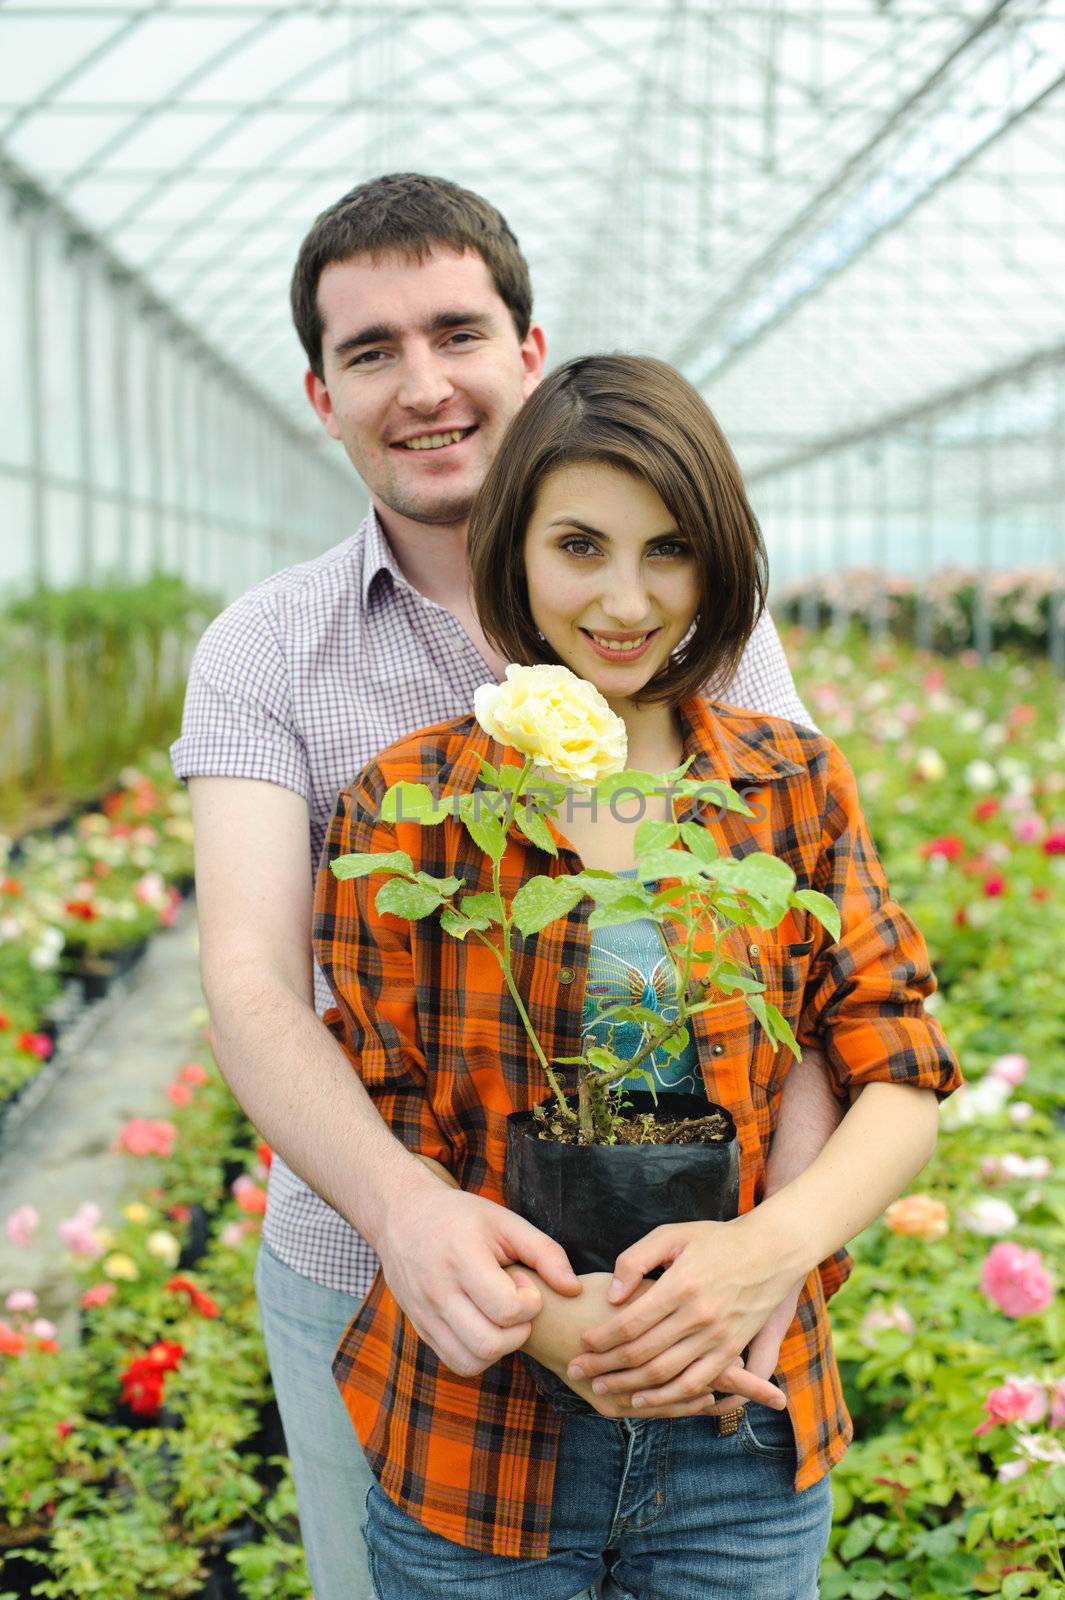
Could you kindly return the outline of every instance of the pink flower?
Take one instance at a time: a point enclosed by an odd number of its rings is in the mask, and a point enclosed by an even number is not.
[[[118,1147],[133,1155],[156,1155],[166,1158],[172,1155],[178,1132],[174,1123],[165,1120],[133,1118],[123,1127],[118,1136]]]
[[[1017,1422],[1038,1423],[1046,1416],[1049,1403],[1045,1386],[1033,1377],[1010,1377],[1001,1386],[990,1391],[983,1405],[988,1418],[974,1430],[977,1435],[984,1435],[997,1425],[1007,1425]]]
[[[1007,1113],[1010,1122],[1015,1126],[1019,1126],[1029,1121],[1034,1114],[1034,1107],[1026,1101],[1017,1101],[1008,1108]]]
[[[1013,1179],[1036,1180],[1046,1179],[1051,1170],[1051,1161],[1045,1156],[1023,1157],[1016,1153],[1007,1152],[1000,1156],[988,1156],[981,1164],[981,1176],[990,1187]]]
[[[246,1232],[243,1223],[239,1221],[232,1221],[223,1225],[220,1234],[220,1239],[225,1248],[237,1248],[242,1242]]]
[[[102,1254],[104,1247],[97,1235],[96,1227],[101,1215],[100,1208],[92,1202],[86,1202],[81,1205],[73,1217],[63,1220],[58,1224],[57,1231],[64,1246],[74,1255],[84,1259],[94,1259]]]
[[[161,926],[166,927],[172,926],[176,920],[178,912],[182,902],[182,897],[180,892],[177,888],[172,886],[169,891],[166,903],[159,913],[159,921]]]
[[[858,1336],[859,1343],[868,1348],[875,1348],[880,1333],[890,1330],[896,1330],[908,1336],[915,1332],[915,1324],[912,1317],[903,1305],[897,1302],[889,1310],[879,1307],[874,1307],[863,1317]]]
[[[1046,831],[1046,823],[1038,813],[1028,813],[1017,818],[1013,826],[1014,835],[1020,843],[1036,843],[1043,837]]]
[[[55,1325],[49,1320],[42,1317],[34,1320],[30,1326],[30,1330],[34,1337],[40,1340],[54,1340],[57,1332]]]
[[[1065,828],[1056,828],[1044,839],[1042,847],[1045,854],[1051,856],[1065,854]]]
[[[167,1085],[166,1092],[168,1098],[177,1108],[184,1108],[191,1104],[193,1096],[191,1088],[185,1083],[178,1081]]]
[[[32,1241],[40,1222],[39,1214],[32,1204],[24,1204],[9,1215],[5,1224],[5,1232],[11,1243],[21,1248],[28,1246]]]
[[[1014,1087],[1020,1084],[1027,1074],[1029,1067],[1028,1059],[1022,1054],[1010,1053],[998,1057],[992,1064],[989,1070],[991,1074]]]
[[[1054,1298],[1054,1287],[1038,1250],[1026,1251],[1017,1243],[1001,1241],[992,1248],[983,1265],[980,1281],[981,1291],[1008,1316],[1019,1317],[1043,1312]]]
[[[179,1080],[194,1087],[203,1086],[208,1080],[209,1074],[203,1066],[196,1062],[190,1062],[181,1067],[179,1074]]]
[[[24,1289],[12,1291],[6,1298],[5,1306],[8,1311],[14,1313],[22,1312],[31,1313],[37,1309],[38,1303],[38,1296],[31,1290]]]
[[[19,1034],[18,1047],[26,1053],[35,1055],[41,1060],[47,1060],[53,1052],[53,1043],[50,1037],[46,1033],[26,1030]]]
[[[117,1286],[113,1283],[98,1283],[91,1286],[84,1291],[81,1297],[80,1303],[83,1309],[96,1309],[106,1304],[117,1293]]]
[[[156,905],[164,898],[166,890],[165,880],[159,872],[151,871],[144,874],[133,886],[134,897],[141,903],[147,905]]]
[[[267,1201],[266,1191],[256,1184],[253,1178],[247,1174],[243,1174],[235,1180],[232,1186],[232,1192],[239,1208],[250,1215],[261,1215],[265,1213]]]
[[[1028,1463],[1020,1459],[1013,1459],[1000,1464],[997,1470],[997,1478],[1000,1483],[1006,1483],[1014,1480],[1025,1474],[1028,1469]]]

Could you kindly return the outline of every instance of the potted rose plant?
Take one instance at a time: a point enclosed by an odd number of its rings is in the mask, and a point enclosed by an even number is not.
[[[389,879],[375,895],[376,909],[415,921],[436,913],[444,930],[457,939],[479,939],[493,954],[551,1092],[547,1102],[508,1117],[506,1202],[565,1246],[577,1270],[607,1270],[624,1248],[661,1222],[734,1217],[738,1201],[739,1147],[731,1114],[702,1095],[658,1094],[647,1063],[656,1050],[673,1057],[686,1047],[689,1019],[740,995],[775,1045],[800,1054],[790,1026],[753,971],[726,949],[725,934],[740,925],[774,928],[793,907],[810,913],[838,936],[840,918],[833,902],[815,891],[795,889],[795,875],[785,862],[760,852],[738,859],[720,857],[711,834],[697,822],[677,820],[678,802],[711,797],[719,808],[751,815],[741,796],[725,783],[707,784],[687,776],[689,763],[664,776],[626,768],[626,728],[593,685],[554,665],[509,668],[503,685],[485,685],[474,698],[477,720],[488,734],[523,757],[521,765],[481,763],[481,787],[472,794],[437,797],[426,784],[397,783],[383,797],[382,818],[435,826],[454,815],[491,861],[492,889],[465,893],[462,880],[421,873],[405,851],[349,853],[330,864],[338,879],[381,874]],[[642,1038],[635,1055],[624,1060],[604,1046],[587,1042],[581,1053],[549,1061],[533,1026],[514,974],[511,948],[516,934],[528,940],[586,900],[590,902],[589,929],[650,918],[663,929],[676,973],[677,1007],[667,1016],[638,1005],[611,1006],[600,1018],[636,1024]],[[557,836],[550,826],[570,787],[590,791],[605,804],[621,789],[645,796],[660,793],[667,783],[674,820],[640,821],[635,833],[636,879],[598,870],[530,877],[508,901],[501,891],[501,863],[512,827],[550,857],[558,858]]]

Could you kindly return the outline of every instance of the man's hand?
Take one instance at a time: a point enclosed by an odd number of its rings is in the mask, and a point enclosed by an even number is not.
[[[641,1414],[689,1404],[717,1387],[743,1351],[797,1283],[795,1266],[761,1228],[756,1211],[727,1223],[699,1222],[660,1226],[618,1258],[609,1297],[615,1306],[629,1299],[636,1284],[658,1265],[669,1269],[641,1298],[583,1335],[585,1351],[569,1368],[569,1378],[593,1379],[597,1394],[628,1395]],[[745,1373],[741,1381],[726,1380],[741,1400],[746,1386],[757,1381],[760,1390],[772,1387]],[[784,1397],[776,1393],[764,1399],[761,1393],[748,1396],[779,1408]]]
[[[506,1266],[522,1263],[534,1270],[552,1290],[563,1296],[579,1295],[581,1287],[561,1247],[515,1213],[491,1201],[452,1187],[454,1180],[434,1163],[424,1160],[448,1181],[417,1183],[392,1210],[375,1243],[387,1284],[416,1330],[449,1369],[462,1376],[474,1376],[523,1345],[544,1302],[539,1287],[523,1273],[507,1274]]]

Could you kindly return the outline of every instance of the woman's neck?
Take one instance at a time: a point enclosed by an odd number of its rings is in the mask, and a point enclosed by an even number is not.
[[[614,703],[612,707],[626,724],[628,743],[626,763],[630,769],[661,773],[669,771],[680,765],[684,758],[684,743],[679,716],[675,708],[661,704],[649,704],[637,707],[628,701]]]

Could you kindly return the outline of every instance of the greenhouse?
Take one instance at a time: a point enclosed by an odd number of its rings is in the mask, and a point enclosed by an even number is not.
[[[1065,1597],[1065,6],[1058,0],[316,0],[0,0],[0,1595],[157,1600],[638,1600],[718,1594],[833,1600]]]

